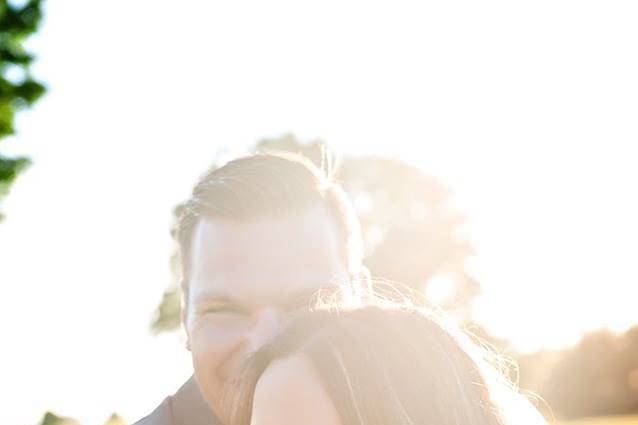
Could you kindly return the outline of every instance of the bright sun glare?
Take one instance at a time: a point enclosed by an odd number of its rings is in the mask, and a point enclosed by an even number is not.
[[[0,226],[0,267],[10,302],[0,312],[5,344],[0,369],[0,400],[12,400],[0,409],[0,424],[35,424],[47,408],[75,416],[87,425],[102,423],[115,409],[131,422],[146,414],[188,377],[192,367],[178,335],[151,336],[148,322],[170,278],[168,261],[173,246],[169,236],[171,212],[220,148],[240,149],[259,139],[293,131],[302,139],[320,137],[341,152],[355,154],[389,154],[413,163],[451,187],[458,208],[468,219],[469,237],[477,252],[472,269],[484,292],[476,301],[476,315],[492,333],[512,338],[517,347],[528,350],[574,343],[582,331],[605,325],[620,329],[637,322],[635,242],[638,238],[635,153],[638,81],[636,2],[537,1],[533,2],[423,2],[410,6],[389,2],[318,2],[308,8],[299,2],[256,2],[249,7],[233,2],[84,1],[46,2],[46,21],[32,45],[38,59],[34,71],[51,89],[35,109],[18,115],[18,136],[3,143],[3,154],[26,154],[34,163],[18,180],[2,209],[8,217]],[[453,289],[447,277],[435,278],[426,296],[433,300],[445,299]],[[365,199],[357,199],[358,208],[369,208]]]

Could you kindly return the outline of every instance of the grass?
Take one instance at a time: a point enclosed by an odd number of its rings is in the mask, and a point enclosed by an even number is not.
[[[618,416],[600,417],[590,418],[572,421],[561,422],[560,425],[638,425],[638,415],[629,415],[627,416]]]

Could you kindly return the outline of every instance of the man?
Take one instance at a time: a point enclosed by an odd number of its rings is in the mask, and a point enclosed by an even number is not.
[[[300,157],[289,155],[258,154],[237,159],[205,175],[194,188],[192,196],[182,207],[176,230],[182,264],[182,286],[184,301],[182,320],[187,336],[187,347],[192,353],[194,376],[148,416],[139,421],[138,425],[207,425],[224,423],[223,386],[237,370],[246,355],[258,348],[282,327],[291,312],[308,306],[311,297],[326,286],[348,285],[359,290],[362,252],[359,224],[342,188],[325,176],[310,162]]]

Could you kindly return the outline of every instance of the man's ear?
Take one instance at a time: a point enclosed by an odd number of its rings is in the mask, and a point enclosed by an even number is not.
[[[182,279],[180,282],[180,288],[182,297],[180,313],[182,327],[183,327],[186,337],[186,341],[185,346],[188,351],[192,350],[191,349],[190,344],[190,338],[188,326],[188,308],[189,302],[188,295],[188,287]]]
[[[371,276],[369,269],[366,266],[362,265],[359,268],[358,272],[354,273],[352,280],[354,292],[362,299],[372,298],[374,291]]]
[[[181,316],[182,324],[186,337],[185,348],[189,351],[191,351],[190,341],[190,337],[187,325],[187,314],[185,306],[182,306]]]
[[[369,270],[366,266],[362,265],[360,269],[360,277],[362,289],[369,296],[373,296],[374,292],[372,281],[371,274]]]

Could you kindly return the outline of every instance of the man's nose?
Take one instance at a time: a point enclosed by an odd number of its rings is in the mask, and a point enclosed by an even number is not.
[[[255,324],[251,333],[250,334],[248,344],[251,351],[256,351],[262,346],[280,330],[282,326],[282,313],[274,308],[266,308],[260,310],[255,313]]]

